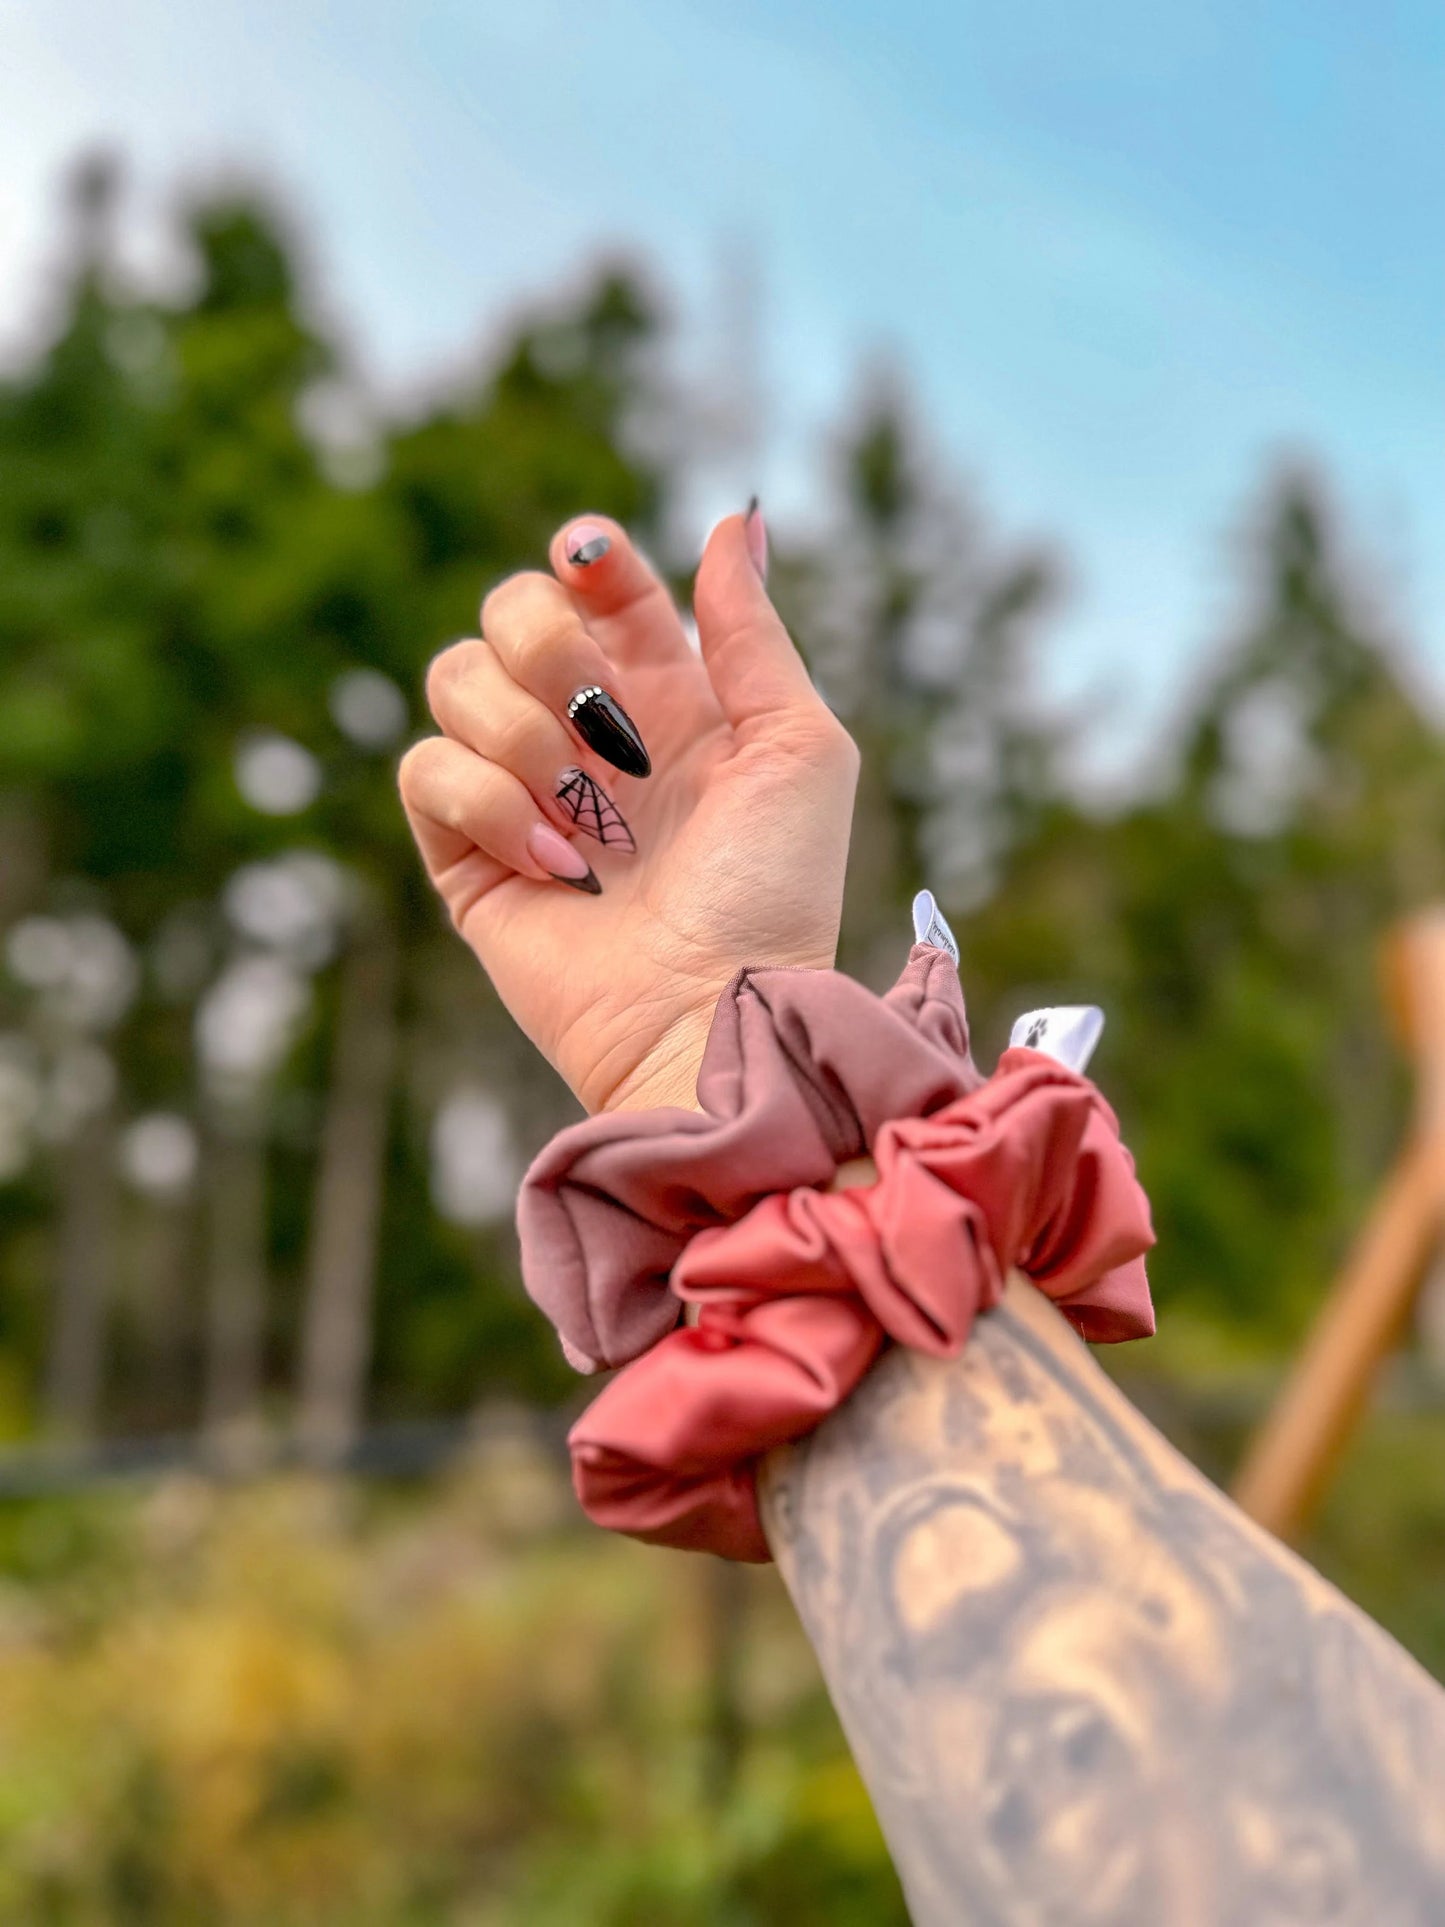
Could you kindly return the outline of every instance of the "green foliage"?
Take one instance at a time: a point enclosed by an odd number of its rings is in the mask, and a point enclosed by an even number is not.
[[[395,998],[361,1020],[395,1030],[395,1071],[354,1201],[378,1205],[368,1411],[386,1419],[462,1411],[487,1390],[555,1407],[576,1389],[519,1286],[505,1197],[472,1223],[443,1218],[431,1196],[436,1120],[459,1087],[486,1091],[504,1108],[514,1164],[576,1110],[507,1021],[424,888],[393,788],[395,754],[425,722],[421,683],[432,652],[473,628],[486,584],[540,561],[559,522],[589,507],[618,515],[683,584],[665,539],[690,473],[674,462],[663,311],[641,276],[617,268],[509,325],[486,355],[402,416],[382,417],[320,323],[302,253],[274,206],[236,193],[186,209],[174,237],[192,265],[183,293],[142,295],[116,272],[117,174],[92,164],[73,182],[52,330],[0,387],[0,940],[0,1436],[79,1409],[56,1362],[59,1299],[92,1277],[104,1357],[100,1427],[128,1432],[196,1424],[216,1302],[246,1238],[265,1301],[264,1410],[290,1420],[332,1109],[357,1046],[345,1025],[347,970],[372,947],[395,961]],[[293,1483],[232,1496],[183,1482],[142,1498],[0,1509],[0,1917],[66,1926],[745,1927],[903,1921],[881,1842],[796,1628],[770,1577],[750,1579],[737,1758],[719,1724],[704,1565],[566,1535],[550,1470],[478,1464],[420,1507]],[[1445,763],[1437,720],[1416,692],[1317,475],[1274,476],[1251,508],[1238,612],[1128,797],[1102,810],[1069,777],[1077,724],[1045,714],[1031,663],[1063,578],[1051,547],[1002,543],[930,451],[898,386],[872,388],[843,422],[822,536],[775,546],[773,585],[814,671],[864,749],[841,961],[877,984],[897,971],[912,891],[928,882],[958,929],[978,1056],[990,1063],[1018,1010],[1043,1001],[1100,1001],[1110,1023],[1096,1068],[1138,1157],[1161,1237],[1151,1268],[1164,1320],[1154,1387],[1162,1401],[1252,1361],[1268,1375],[1316,1304],[1401,1131],[1407,1094],[1381,1025],[1373,952],[1392,918],[1445,892]],[[1445,1661],[1429,1590],[1444,1514],[1436,1420],[1382,1419],[1330,1504],[1314,1551],[1437,1670]],[[270,1058],[229,1084],[197,1044],[220,988],[259,959],[294,988],[298,1014]],[[196,1126],[201,1166],[190,1184],[114,1191],[117,1142],[136,1119],[161,1110]],[[307,896],[313,924],[287,938],[237,917],[240,885]],[[288,756],[292,794],[273,806],[239,772],[258,740]],[[1239,1441],[1172,1428],[1218,1474]]]
[[[490,1449],[420,1505],[291,1482],[231,1495],[180,1481],[137,1501],[10,1511],[0,1532],[7,1620],[0,1662],[0,1916],[63,1926],[394,1927],[512,1927],[767,1927],[779,1920],[878,1927],[905,1918],[885,1849],[822,1692],[815,1665],[774,1573],[751,1572],[738,1602],[745,1648],[732,1715],[743,1736],[724,1782],[712,1766],[709,1588],[717,1568],[562,1529],[569,1501],[557,1470],[518,1445]]]
[[[614,511],[655,543],[677,478],[641,448],[659,448],[661,316],[638,278],[609,269],[571,301],[517,323],[488,363],[401,423],[370,415],[338,349],[310,321],[307,276],[275,211],[243,195],[192,205],[182,220],[194,274],[182,299],[139,299],[112,268],[117,177],[92,166],[72,190],[68,285],[49,344],[0,388],[0,628],[8,697],[0,715],[0,792],[12,830],[0,920],[81,905],[112,920],[142,960],[139,990],[104,1040],[120,1077],[119,1115],[161,1102],[206,1121],[190,1026],[237,944],[223,905],[237,866],[298,850],[326,856],[357,890],[334,944],[381,916],[402,943],[402,1085],[384,1180],[378,1392],[389,1411],[453,1405],[487,1378],[541,1394],[562,1389],[545,1340],[518,1300],[505,1238],[456,1232],[424,1204],[430,1118],[460,1060],[499,1093],[523,1152],[568,1113],[443,931],[418,875],[392,787],[390,754],[338,726],[340,678],[385,676],[416,726],[422,670],[435,647],[470,627],[485,583],[540,558],[557,522],[587,503]],[[779,554],[778,592],[824,685],[864,747],[843,961],[879,981],[897,964],[911,890],[929,881],[963,931],[970,1002],[988,1050],[1014,1007],[1044,996],[1098,997],[1112,1017],[1100,1070],[1123,1115],[1159,1213],[1161,1292],[1277,1344],[1299,1329],[1400,1128],[1401,1089],[1379,1025],[1371,953],[1391,918],[1445,886],[1445,772],[1436,725],[1413,693],[1313,477],[1281,476],[1255,510],[1239,626],[1221,645],[1138,799],[1102,817],[1070,791],[1067,729],[1043,716],[1029,661],[1060,573],[1047,549],[1002,547],[927,450],[897,385],[870,390],[840,443],[835,526],[815,548]],[[336,1002],[326,960],[308,964],[309,1017],[265,1094],[272,1287],[300,1283]],[[38,1370],[35,1262],[64,1168],[64,1146],[36,1151],[13,1202],[0,1314]],[[315,793],[279,815],[256,809],[236,785],[238,748],[260,731],[288,740],[314,761]],[[186,928],[196,953],[189,978],[162,988],[161,953]],[[15,1035],[32,1030],[34,1010],[13,991]]]
[[[116,1125],[152,1105],[191,1115],[208,1138],[211,1100],[196,1064],[191,1028],[225,967],[257,947],[233,928],[225,891],[243,865],[294,853],[326,859],[349,892],[327,941],[334,954],[381,921],[402,945],[403,1104],[393,1123],[380,1235],[385,1259],[380,1394],[388,1409],[457,1407],[489,1378],[524,1393],[556,1392],[564,1376],[520,1298],[506,1239],[460,1234],[427,1207],[427,1136],[438,1100],[462,1070],[484,1081],[497,1055],[515,1057],[503,1019],[474,970],[463,968],[421,878],[394,790],[394,751],[421,722],[422,671],[438,646],[473,627],[486,582],[539,559],[558,520],[585,501],[649,531],[662,477],[628,451],[656,322],[643,290],[608,269],[570,304],[519,325],[487,368],[403,425],[372,424],[337,352],[307,321],[294,245],[264,202],[235,196],[191,207],[179,238],[193,258],[191,286],[180,301],[137,300],[112,269],[115,176],[90,168],[72,196],[68,286],[51,341],[0,392],[0,639],[8,694],[0,719],[0,791],[13,853],[0,884],[0,927],[83,908],[119,930],[141,965],[136,995],[97,1037],[119,1073]],[[293,1301],[303,1265],[335,999],[325,954],[302,963],[309,1014],[292,1050],[263,1088],[268,1269]],[[238,754],[259,736],[283,739],[318,772],[314,796],[276,814],[257,809],[237,785]],[[402,719],[399,740],[358,740],[338,723],[337,691],[358,673],[381,679]],[[38,1375],[45,1330],[26,1310],[41,1244],[7,1241],[12,1280],[0,1317]],[[35,1144],[22,1190],[27,1226],[56,1221],[69,1156],[66,1132]],[[66,1048],[40,997],[10,985],[11,1040],[54,1078]],[[531,1067],[501,1087],[523,1153],[560,1121],[558,1098]],[[144,1425],[161,1410],[149,1395],[112,1387],[112,1421]],[[319,407],[350,423],[351,441],[336,451],[307,426]],[[273,1366],[284,1372],[296,1322],[275,1308]],[[204,1280],[192,1272],[190,1366],[195,1371]]]
[[[1161,1243],[1153,1269],[1165,1309],[1176,1296],[1274,1344],[1297,1333],[1331,1274],[1404,1125],[1402,1080],[1385,1033],[1376,978],[1376,948],[1394,918],[1438,899],[1445,886],[1445,760],[1435,723],[1409,694],[1389,646],[1347,581],[1318,483],[1287,475],[1267,495],[1256,518],[1256,548],[1243,628],[1202,685],[1158,794],[1102,822],[1063,802],[1020,856],[1008,885],[965,929],[965,981],[983,986],[990,1016],[1001,986],[1013,986],[1016,1005],[1065,997],[1097,999],[1111,1014],[1098,1072],[1119,1108],[1154,1204]]]
[[[1445,1420],[1438,1410],[1419,1413],[1391,1406],[1370,1420],[1303,1551],[1352,1599],[1391,1630],[1438,1679],[1445,1679],[1445,1615],[1440,1604],[1445,1586]]]
[[[589,503],[620,515],[656,546],[679,478],[660,461],[664,339],[657,302],[635,275],[607,269],[573,299],[517,322],[488,361],[403,421],[378,420],[312,312],[308,277],[275,210],[238,194],[187,209],[180,236],[194,267],[183,298],[139,298],[113,270],[118,178],[92,166],[71,191],[67,286],[48,345],[0,387],[0,793],[10,831],[0,921],[82,908],[112,920],[141,961],[138,991],[101,1040],[120,1080],[116,1120],[161,1103],[210,1125],[191,1029],[218,974],[246,948],[228,922],[226,887],[242,865],[299,851],[327,858],[354,892],[332,935],[332,954],[381,918],[401,943],[401,1080],[385,1172],[376,1392],[387,1411],[451,1408],[486,1380],[550,1397],[564,1388],[548,1343],[519,1300],[506,1238],[440,1224],[424,1195],[432,1117],[460,1063],[500,1097],[522,1154],[569,1112],[438,923],[395,802],[389,746],[340,727],[336,692],[348,675],[384,677],[415,728],[423,669],[434,648],[471,627],[486,582],[539,560],[558,521]],[[780,550],[777,591],[822,682],[865,750],[842,961],[879,982],[897,965],[911,891],[928,881],[962,930],[969,999],[986,1055],[1016,1007],[1042,997],[1097,997],[1112,1019],[1101,1065],[1158,1209],[1160,1293],[1278,1345],[1300,1328],[1400,1129],[1402,1089],[1378,1022],[1372,948],[1392,918],[1445,886],[1445,772],[1437,728],[1410,686],[1315,477],[1277,477],[1254,512],[1238,626],[1219,646],[1137,798],[1103,816],[1071,791],[1068,729],[1041,706],[1030,660],[1060,577],[1049,549],[1000,545],[931,454],[896,383],[869,390],[839,445],[834,527],[811,549]],[[305,965],[308,1016],[264,1094],[270,1289],[293,1302],[302,1278],[337,999],[325,956]],[[0,1316],[32,1373],[42,1364],[45,1236],[66,1171],[63,1130],[11,1190]],[[312,758],[315,795],[272,815],[237,788],[237,753],[263,731]],[[21,987],[10,987],[12,1036],[59,1048]],[[271,1369],[283,1372],[296,1321],[275,1311]],[[144,1423],[145,1403],[111,1391],[116,1418]],[[189,975],[164,960],[190,943]]]

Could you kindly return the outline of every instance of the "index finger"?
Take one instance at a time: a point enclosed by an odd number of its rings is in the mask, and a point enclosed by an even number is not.
[[[589,514],[568,522],[553,537],[548,554],[557,578],[572,595],[575,605],[610,658],[624,666],[632,662],[666,664],[695,659],[672,593],[620,524],[605,516]]]

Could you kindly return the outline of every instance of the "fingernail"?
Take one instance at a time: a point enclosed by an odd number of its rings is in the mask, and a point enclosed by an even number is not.
[[[616,768],[630,775],[644,778],[650,774],[651,762],[635,724],[613,697],[598,685],[589,685],[578,690],[567,704],[567,716],[588,746]]]
[[[601,894],[602,887],[585,858],[569,841],[550,825],[538,822],[529,833],[526,846],[534,859],[556,880],[593,895]]]
[[[582,523],[569,531],[566,539],[565,550],[567,560],[575,566],[585,567],[595,562],[608,552],[611,546],[611,539],[605,530],[594,524]]]
[[[744,533],[749,555],[761,579],[766,581],[768,569],[768,541],[765,522],[759,507],[759,498],[755,495],[750,499],[744,518]]]
[[[634,853],[636,849],[635,838],[612,798],[591,776],[577,766],[569,766],[559,774],[555,795],[559,803],[575,825],[604,846]]]

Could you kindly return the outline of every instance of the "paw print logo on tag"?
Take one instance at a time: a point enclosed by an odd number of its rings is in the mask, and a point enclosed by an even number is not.
[[[1016,1021],[1010,1036],[1010,1047],[1034,1049],[1079,1072],[1086,1068],[1104,1027],[1104,1013],[1097,1006],[1061,1006],[1027,1012]]]

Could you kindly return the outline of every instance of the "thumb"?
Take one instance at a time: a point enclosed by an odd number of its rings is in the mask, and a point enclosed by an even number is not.
[[[762,533],[761,517],[755,508],[749,516],[733,515],[724,519],[712,530],[701,557],[694,588],[694,611],[701,652],[715,695],[729,723],[742,735],[766,733],[768,726],[793,712],[825,708],[804,664],[771,601],[750,549],[748,523],[755,524],[755,542]]]

